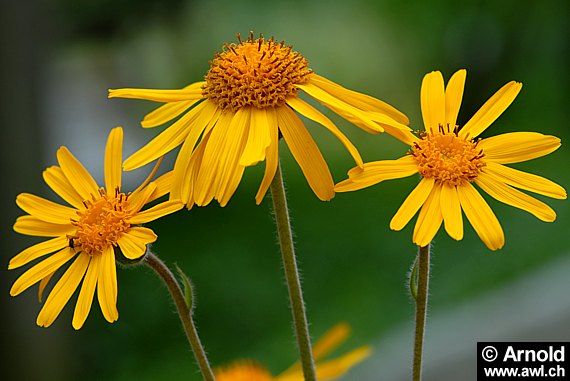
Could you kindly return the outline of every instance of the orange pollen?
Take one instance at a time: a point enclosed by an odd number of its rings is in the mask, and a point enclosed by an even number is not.
[[[106,194],[105,190],[99,188],[100,198],[93,196],[91,200],[83,201],[86,210],[76,212],[80,219],[71,222],[77,227],[76,232],[73,236],[68,236],[71,246],[77,251],[81,251],[91,255],[100,254],[105,249],[111,246],[116,246],[121,234],[129,229],[130,225],[126,220],[132,215],[126,209],[128,202],[128,195],[119,192],[118,187],[113,195]]]
[[[418,170],[422,177],[427,178],[434,178],[436,181],[454,186],[462,185],[468,182],[474,181],[477,177],[482,167],[486,165],[483,159],[484,155],[483,151],[477,148],[478,141],[475,142],[461,138],[453,131],[446,131],[440,127],[440,132],[432,133],[420,132],[421,140],[413,145],[410,153],[416,159],[418,166]]]
[[[285,46],[283,42],[277,44],[273,38],[266,41],[262,36],[255,40],[252,33],[247,41],[242,41],[238,33],[239,44],[225,44],[222,53],[217,53],[215,57],[210,63],[210,68],[205,78],[206,82],[202,89],[203,95],[214,102],[223,110],[229,109],[235,111],[245,106],[254,106],[258,108],[263,108],[281,106],[285,103],[287,97],[297,96],[298,88],[294,85],[306,83],[312,70],[308,68],[308,62],[301,54],[292,51],[292,46]]]

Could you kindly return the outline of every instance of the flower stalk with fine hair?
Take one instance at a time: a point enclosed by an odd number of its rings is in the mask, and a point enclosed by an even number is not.
[[[10,293],[14,297],[40,281],[39,298],[41,303],[43,291],[54,274],[71,260],[75,259],[52,289],[37,318],[37,324],[46,327],[50,326],[82,282],[72,321],[75,330],[82,327],[90,311],[96,288],[100,308],[106,320],[112,323],[118,319],[117,301],[116,250],[129,260],[139,259],[145,254],[147,246],[158,238],[151,229],[137,225],[149,222],[181,209],[184,205],[179,201],[166,201],[143,211],[145,205],[167,193],[170,186],[171,173],[166,174],[152,182],[147,181],[132,193],[123,193],[121,188],[123,131],[119,126],[110,132],[105,153],[105,188],[99,188],[92,177],[66,147],[61,147],[57,152],[58,165],[44,170],[43,177],[48,186],[71,206],[61,205],[28,193],[19,194],[16,200],[19,207],[30,215],[18,217],[14,226],[16,233],[52,238],[27,248],[10,260],[9,270],[23,266],[49,254],[21,275],[12,286]]]
[[[224,45],[224,50],[213,58],[204,81],[194,83],[180,90],[124,89],[109,90],[109,97],[134,98],[166,103],[143,118],[142,126],[147,128],[159,126],[180,117],[173,124],[125,161],[125,170],[135,169],[182,145],[174,166],[172,197],[182,199],[189,208],[196,204],[203,207],[215,199],[223,206],[227,204],[240,182],[245,168],[266,160],[265,173],[256,196],[256,202],[260,204],[272,181],[277,168],[279,136],[282,136],[302,170],[311,188],[320,200],[329,200],[334,197],[334,183],[328,167],[319,149],[296,112],[328,129],[347,149],[358,165],[362,166],[362,160],[356,148],[331,120],[299,97],[300,91],[317,100],[336,113],[370,133],[386,132],[404,140],[409,137],[408,118],[391,106],[372,97],[349,90],[313,72],[304,57],[290,47],[271,39],[256,38],[252,35],[244,42],[238,35],[239,43]]]
[[[421,174],[421,181],[405,200],[391,221],[390,226],[392,230],[401,230],[419,210],[412,241],[422,247],[430,244],[443,222],[446,232],[453,238],[460,241],[463,237],[462,210],[476,232],[489,249],[496,250],[504,246],[504,235],[500,223],[487,203],[473,185],[474,184],[499,201],[531,213],[542,221],[553,222],[557,215],[551,207],[516,188],[558,199],[566,199],[566,190],[559,185],[542,177],[514,169],[505,165],[529,160],[549,154],[560,146],[560,138],[533,132],[513,132],[487,138],[477,139],[506,109],[513,101],[523,86],[519,83],[511,81],[498,90],[461,129],[456,123],[463,94],[466,70],[459,70],[451,77],[445,89],[442,74],[438,71],[427,74],[424,78],[421,89],[421,107],[425,130],[417,136],[410,134],[410,149],[407,155],[399,159],[366,163],[349,171],[349,179],[337,184],[335,191],[342,192],[357,190],[388,180]]]

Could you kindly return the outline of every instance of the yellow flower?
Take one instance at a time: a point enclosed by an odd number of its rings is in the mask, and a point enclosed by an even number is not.
[[[504,244],[504,235],[500,224],[490,207],[473,185],[473,182],[494,198],[504,203],[524,210],[544,221],[553,222],[557,215],[548,205],[516,189],[521,189],[557,199],[566,199],[566,191],[558,184],[536,175],[520,171],[504,165],[529,160],[549,154],[560,146],[560,138],[533,132],[515,132],[482,139],[475,139],[500,116],[513,101],[523,85],[513,81],[506,84],[489,99],[461,129],[455,124],[462,99],[466,74],[466,70],[459,70],[451,78],[445,89],[442,74],[438,71],[427,74],[423,80],[421,90],[421,106],[425,130],[414,136],[408,155],[396,160],[379,161],[364,164],[363,168],[353,168],[349,173],[349,179],[337,184],[335,190],[341,192],[361,189],[388,179],[402,178],[420,173],[421,181],[405,200],[391,221],[390,226],[392,230],[401,230],[420,209],[413,235],[413,243],[425,247],[433,238],[443,222],[446,231],[453,238],[460,241],[463,237],[462,210],[482,241],[492,250],[500,249]]]
[[[295,364],[284,372],[277,376],[272,376],[270,372],[262,366],[251,360],[242,360],[216,370],[216,381],[300,381],[304,380],[303,374],[299,363]],[[322,381],[333,380],[337,379],[347,373],[352,367],[361,362],[371,354],[371,348],[367,346],[362,346],[336,359],[321,362],[316,364],[316,373],[318,380]],[[315,345],[313,351],[314,359],[317,361],[330,353],[334,350],[343,342],[344,342],[349,334],[350,328],[346,323],[340,323],[328,332]]]
[[[65,146],[57,150],[57,159],[60,166],[52,166],[44,171],[43,177],[48,186],[72,207],[61,205],[28,193],[18,194],[16,201],[19,207],[29,215],[19,217],[13,227],[16,232],[27,235],[52,238],[29,247],[10,260],[9,269],[15,269],[50,254],[21,275],[12,286],[10,293],[14,297],[40,281],[39,299],[51,277],[70,260],[75,259],[54,286],[37,318],[37,325],[46,327],[50,326],[83,280],[73,317],[73,327],[78,330],[82,327],[89,313],[96,288],[99,304],[106,321],[113,322],[118,319],[117,303],[116,248],[126,258],[132,260],[140,258],[145,254],[147,245],[158,239],[151,229],[135,225],[146,223],[183,208],[181,201],[167,201],[141,212],[144,205],[167,193],[170,186],[171,173],[167,173],[153,182],[143,184],[132,193],[121,193],[123,130],[115,127],[110,133],[105,151],[105,188],[100,188],[82,165]]]
[[[303,56],[273,39],[266,40],[262,37],[254,40],[253,33],[247,41],[242,41],[238,34],[239,44],[225,44],[223,51],[212,60],[205,81],[194,83],[180,90],[124,89],[109,90],[109,97],[144,99],[166,103],[146,116],[141,125],[147,128],[164,124],[182,115],[177,121],[124,162],[125,171],[135,169],[161,156],[182,144],[174,167],[172,197],[182,199],[190,208],[194,203],[203,206],[215,199],[224,207],[239,184],[245,168],[266,160],[265,173],[255,201],[260,204],[274,176],[278,162],[278,140],[282,136],[302,170],[310,186],[320,200],[330,200],[334,195],[334,183],[326,162],[314,141],[296,112],[322,125],[336,136],[348,150],[358,165],[362,165],[362,160],[357,150],[342,132],[324,115],[308,103],[298,97],[299,89],[354,124],[371,133],[387,132],[405,140],[408,118],[391,106],[372,97],[349,90],[314,73]]]

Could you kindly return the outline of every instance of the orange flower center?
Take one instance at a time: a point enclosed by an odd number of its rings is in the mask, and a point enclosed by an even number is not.
[[[272,375],[264,368],[252,362],[238,362],[224,369],[216,370],[216,381],[272,381],[273,379]]]
[[[99,189],[100,197],[96,198],[94,195],[92,200],[84,201],[87,210],[78,212],[79,220],[71,222],[77,227],[75,235],[69,236],[70,244],[75,250],[84,252],[90,255],[99,254],[111,245],[116,246],[119,238],[121,234],[129,229],[130,225],[126,220],[131,215],[125,210],[128,203],[128,196],[117,189],[113,195],[107,195],[104,189]]]
[[[478,175],[481,168],[485,166],[483,150],[477,148],[478,142],[474,142],[458,137],[455,132],[446,132],[441,129],[438,133],[426,133],[424,132],[420,134],[421,140],[413,145],[411,153],[418,163],[418,170],[422,177],[427,178],[433,178],[441,183],[448,184],[454,186],[461,185],[474,180]]]
[[[230,109],[234,111],[245,106],[254,106],[260,108],[280,106],[284,104],[287,97],[297,95],[298,88],[294,85],[308,82],[308,76],[312,71],[308,66],[308,62],[301,54],[292,51],[292,46],[284,46],[284,42],[276,43],[273,38],[266,41],[263,37],[253,40],[253,32],[248,40],[243,42],[238,34],[239,44],[225,44],[222,53],[216,54],[214,60],[210,61],[210,68],[205,78],[206,82],[203,88],[203,95],[214,102],[222,109]]]

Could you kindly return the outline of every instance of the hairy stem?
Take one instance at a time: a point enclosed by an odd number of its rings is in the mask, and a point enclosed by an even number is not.
[[[419,247],[418,252],[418,271],[416,304],[415,327],[414,353],[413,362],[413,381],[420,381],[421,377],[422,365],[423,347],[426,318],[428,299],[429,271],[430,263],[430,244],[424,247]]]
[[[156,255],[149,251],[146,255],[144,260],[147,265],[154,270],[167,287],[174,302],[188,341],[190,345],[203,377],[204,381],[215,381],[214,375],[198,335],[192,316],[192,306],[187,304],[184,293],[174,275],[170,270]]]
[[[275,217],[286,280],[290,302],[296,338],[298,345],[304,377],[306,381],[316,381],[315,367],[313,358],[306,314],[302,293],[301,284],[295,256],[294,247],[286,197],[280,165],[278,164],[275,176],[271,184],[271,192]]]

